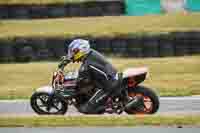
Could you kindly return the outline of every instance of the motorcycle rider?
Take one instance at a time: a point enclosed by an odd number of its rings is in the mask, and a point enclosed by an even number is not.
[[[95,84],[96,86],[99,90],[90,98],[88,102],[81,106],[79,111],[83,113],[96,113],[102,109],[102,108],[103,107],[98,105],[103,105],[106,101],[108,96],[115,90],[113,89],[117,89],[118,82],[116,78],[117,71],[112,65],[112,64],[107,61],[104,56],[95,50],[91,48],[88,40],[78,39],[76,39],[71,42],[68,47],[68,50],[66,51],[67,55],[62,59],[65,61],[63,61],[58,65],[59,69],[64,69],[65,65],[66,65],[71,62],[82,62],[81,66],[79,70],[78,85],[82,82],[87,82],[92,80]]]
[[[58,66],[60,70],[63,70],[66,65],[71,62],[82,62],[81,66],[79,70],[79,76],[77,81],[78,83],[76,84],[80,84],[86,82],[93,81],[98,89],[92,97],[84,104],[79,108],[79,111],[86,114],[97,113],[101,111],[103,109],[104,111],[104,105],[108,97],[112,94],[117,92],[119,88],[119,84],[117,75],[117,71],[112,65],[112,64],[107,61],[104,56],[95,50],[91,48],[90,49],[90,44],[88,40],[78,39],[71,41],[66,51],[67,55],[68,56],[64,56],[63,60]]]

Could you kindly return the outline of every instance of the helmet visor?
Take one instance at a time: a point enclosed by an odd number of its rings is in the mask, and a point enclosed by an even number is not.
[[[75,60],[80,57],[80,53],[81,53],[79,49],[77,48],[75,49],[69,49],[68,54],[68,58],[72,60],[74,60],[75,58]]]

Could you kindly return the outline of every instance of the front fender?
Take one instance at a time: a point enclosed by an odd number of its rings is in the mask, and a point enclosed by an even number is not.
[[[52,86],[44,86],[42,87],[41,87],[37,89],[36,88],[36,92],[44,92],[50,94],[54,93],[54,88],[53,90]]]

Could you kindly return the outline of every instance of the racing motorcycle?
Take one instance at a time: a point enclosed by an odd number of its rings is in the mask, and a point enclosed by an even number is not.
[[[98,89],[95,85],[91,83],[82,85],[77,83],[78,75],[78,71],[71,72],[73,71],[63,72],[57,71],[53,73],[51,86],[46,86],[38,88],[31,96],[30,103],[32,108],[37,114],[42,115],[64,115],[68,110],[68,106],[74,106],[79,111],[80,106],[89,100]],[[127,69],[123,72],[116,75],[116,80],[117,78],[119,84],[118,93],[110,96],[107,100],[105,104],[100,111],[95,114],[102,114],[107,113],[114,114],[112,113],[119,114],[125,112],[129,114],[151,114],[156,113],[159,108],[159,98],[155,92],[151,89],[147,87],[140,85],[146,78],[148,72],[148,68],[144,67],[139,68],[131,68]]]

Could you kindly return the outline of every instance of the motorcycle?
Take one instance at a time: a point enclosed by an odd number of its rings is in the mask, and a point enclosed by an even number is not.
[[[73,105],[79,111],[80,106],[89,100],[98,89],[92,83],[84,85],[77,84],[78,72],[76,71],[73,72],[71,71],[65,73],[62,71],[55,71],[52,77],[52,86],[46,86],[39,88],[33,93],[31,97],[30,102],[32,108],[37,114],[42,115],[64,115],[68,110],[68,106]],[[95,114],[111,113],[110,114],[116,113],[114,114],[120,114],[125,111],[128,114],[152,114],[156,113],[159,108],[159,98],[157,94],[151,89],[147,87],[140,85],[146,78],[148,72],[148,68],[144,67],[139,68],[131,68],[127,69],[123,72],[116,75],[116,80],[117,78],[119,84],[118,93],[110,96],[102,107],[102,109]]]

